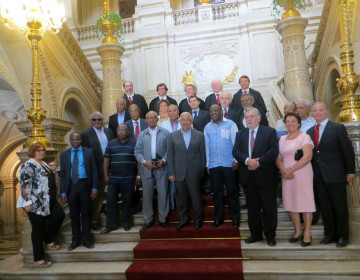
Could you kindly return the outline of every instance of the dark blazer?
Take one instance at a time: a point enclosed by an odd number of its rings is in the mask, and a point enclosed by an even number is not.
[[[93,127],[90,127],[90,128],[86,130],[81,133],[82,137],[82,145],[83,147],[87,147],[93,149],[93,150],[95,157],[97,168],[99,179],[99,181],[103,178],[104,174],[103,168],[103,164],[104,160],[102,150],[96,132],[95,132]],[[107,137],[108,141],[112,140],[113,138],[113,134],[110,129],[103,127],[104,128],[104,132]]]
[[[149,111],[148,106],[145,99],[142,95],[134,93],[133,100],[132,99],[132,104],[136,104],[139,106],[140,110],[140,118],[145,119],[147,112]],[[129,100],[126,94],[124,94],[123,98],[126,102],[127,106],[128,109],[130,105],[130,104]]]
[[[257,91],[251,88],[249,88],[249,92],[254,98],[254,105],[263,112],[267,113],[267,109],[265,103],[261,94]],[[232,102],[229,106],[235,109],[240,111],[244,109],[243,108],[241,104],[241,96],[243,95],[242,90],[241,88],[237,93],[235,93],[233,97]]]
[[[109,117],[109,121],[108,128],[112,131],[113,137],[113,138],[117,138],[117,128],[119,124],[118,121],[118,113],[115,113]],[[125,110],[124,123],[129,120],[131,119],[129,114],[127,110]]]
[[[192,111],[189,104],[187,100],[187,98],[186,98],[182,100],[179,105],[179,114],[183,113],[184,112],[190,112]],[[199,108],[202,110],[205,110],[205,103],[202,99],[198,98],[198,99],[200,102]]]
[[[346,128],[341,124],[328,121],[321,137],[318,147],[314,146],[314,150],[313,154],[312,163],[314,171],[314,180],[317,181],[321,174],[323,179],[327,183],[344,183],[347,181],[346,176],[348,174],[355,174],[355,156],[353,147],[351,141],[348,137]],[[314,142],[314,138],[315,126],[306,131]]]
[[[205,111],[200,109],[199,112],[199,114],[197,118],[193,120],[193,125],[194,129],[199,131],[203,132],[205,127],[210,121],[210,115],[208,111]],[[192,114],[192,111],[190,111],[190,114]]]
[[[133,123],[131,119],[125,123],[129,128],[129,135],[130,139],[132,139],[136,142],[135,138],[134,129]],[[140,118],[140,132],[146,129],[147,127],[148,129],[148,125],[144,119]]]
[[[187,177],[196,184],[203,174],[206,166],[206,162],[205,141],[203,133],[195,130],[191,129],[191,137],[188,150],[186,148],[185,143],[180,129],[172,133],[168,137],[168,147],[167,158],[169,175],[175,175],[176,181],[185,181],[185,176]]]
[[[86,184],[90,192],[92,188],[97,188],[98,184],[98,173],[94,154],[92,149],[84,147],[82,147],[84,165],[86,174],[87,174]],[[71,148],[61,153],[60,160],[60,187],[61,193],[66,193],[66,195],[69,195],[69,191],[71,184]]]
[[[157,97],[153,99],[150,103],[149,107],[149,111],[154,111],[158,113],[159,113],[158,107],[158,103],[160,99],[161,98]],[[170,104],[177,105],[178,105],[176,100],[172,98],[167,95],[167,100],[168,100]]]
[[[232,119],[237,125],[238,129],[240,130],[245,128],[243,124],[244,114],[244,109],[240,111],[236,111],[235,116],[234,114],[234,119]],[[264,112],[260,109],[255,106],[254,107],[258,109],[261,115],[260,124],[261,125],[265,126],[269,126],[269,124],[266,116],[266,112]]]
[[[205,110],[210,111],[210,109],[211,105],[215,104],[219,104],[217,102],[216,94],[214,93],[212,93],[206,97],[205,102]]]
[[[264,188],[269,186],[270,187],[276,185],[279,181],[278,170],[275,163],[279,153],[279,147],[275,129],[259,125],[252,154],[252,158],[260,158],[259,161],[260,167],[254,171],[250,171],[244,161],[249,157],[249,130],[248,128],[240,130],[237,134],[233,150],[233,155],[239,164],[239,177],[241,185],[248,185],[250,176],[252,176],[252,180],[258,185],[262,185]]]

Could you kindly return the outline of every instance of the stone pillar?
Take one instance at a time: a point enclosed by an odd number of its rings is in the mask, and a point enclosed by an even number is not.
[[[103,68],[103,92],[102,113],[104,116],[104,122],[106,125],[110,115],[114,114],[116,111],[116,102],[118,98],[123,96],[121,74],[121,57],[125,49],[117,43],[105,43],[96,49],[101,57],[101,61]]]
[[[349,242],[351,243],[360,244],[360,192],[359,163],[358,159],[360,158],[360,122],[349,122],[344,124],[347,129],[350,140],[351,139],[355,153],[355,163],[357,176],[353,183],[347,185],[347,190],[349,213],[350,238]]]
[[[285,69],[284,77],[285,87],[285,95],[288,100],[293,101],[297,99],[307,99],[313,102],[312,84],[311,86],[310,77],[306,60],[304,41],[305,36],[304,31],[307,25],[308,21],[301,17],[293,16],[282,20],[276,27],[276,28],[282,37],[281,43],[282,41]]]
[[[16,187],[18,180],[16,177],[4,177],[0,179],[1,182],[0,187],[0,220],[2,224],[2,228],[0,232],[1,235],[8,234],[13,234],[18,232],[17,225],[17,220],[16,199],[17,201],[16,192]]]

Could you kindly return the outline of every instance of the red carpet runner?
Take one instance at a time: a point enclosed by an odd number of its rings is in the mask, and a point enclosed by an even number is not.
[[[146,230],[140,229],[141,242],[134,248],[134,260],[126,272],[126,276],[128,280],[215,280],[223,279],[230,280],[243,280],[243,271],[241,255],[240,233],[238,228],[233,228],[231,222],[227,222],[217,228],[212,228],[213,214],[212,199],[208,197],[204,197],[204,219],[205,223],[201,229],[195,230],[192,223],[188,225],[179,231],[176,228],[177,223],[171,223],[170,228],[166,229],[156,225]],[[175,212],[171,212],[169,216],[169,222],[177,222],[177,216]],[[225,215],[226,220],[230,219],[226,210]]]

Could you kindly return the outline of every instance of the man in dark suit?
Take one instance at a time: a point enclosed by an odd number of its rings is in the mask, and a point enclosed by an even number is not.
[[[167,95],[168,89],[166,85],[167,84],[161,83],[159,84],[158,84],[156,89],[158,93],[158,97],[155,98],[150,102],[149,111],[154,111],[158,114],[159,114],[158,103],[160,100],[164,99],[168,100],[170,104],[172,104],[177,105],[177,104],[176,100],[168,96]]]
[[[355,156],[351,141],[348,137],[345,127],[341,124],[331,122],[328,118],[328,110],[324,102],[318,102],[313,105],[313,116],[316,121],[316,125],[307,131],[314,143],[314,149],[312,163],[314,174],[314,189],[318,196],[322,216],[324,224],[325,238],[320,241],[320,244],[328,244],[333,242],[337,242],[337,247],[342,247],[347,246],[349,238],[349,217],[347,200],[346,183],[351,182],[355,179]]]
[[[178,130],[170,134],[168,138],[168,155],[169,181],[175,182],[176,190],[176,198],[177,210],[179,218],[179,223],[176,228],[179,230],[188,224],[189,218],[187,211],[188,206],[187,203],[189,194],[193,210],[193,219],[195,229],[199,229],[202,225],[202,214],[201,191],[200,180],[204,172],[206,164],[205,142],[203,133],[195,130],[191,129],[192,119],[191,114],[187,112],[183,112],[180,117],[181,130]]]
[[[241,184],[244,188],[248,210],[248,220],[251,236],[244,241],[249,244],[263,239],[263,231],[267,240],[268,246],[275,246],[276,242],[275,238],[276,234],[277,220],[277,202],[276,200],[277,188],[279,181],[278,170],[275,164],[275,161],[279,153],[279,147],[275,129],[259,125],[260,121],[260,112],[255,108],[247,108],[245,116],[247,128],[240,130],[237,134],[233,150],[233,155],[239,164],[239,178]]]
[[[70,140],[71,148],[61,153],[60,160],[61,167],[60,174],[60,185],[61,199],[64,204],[68,203],[70,211],[71,224],[72,230],[72,242],[68,249],[70,252],[81,245],[81,240],[85,246],[90,249],[94,247],[92,237],[90,232],[91,214],[91,199],[94,199],[97,195],[98,177],[96,164],[93,150],[81,146],[82,140],[81,134],[75,132],[70,135]]]
[[[269,126],[268,121],[266,116],[266,112],[263,111],[255,106],[254,101],[254,97],[250,94],[245,95],[241,96],[241,102],[243,108],[245,108],[241,110],[236,112],[234,117],[234,121],[237,125],[239,130],[246,128],[246,121],[244,117],[245,115],[246,109],[249,108],[253,107],[258,109],[260,113],[261,116],[260,125],[267,126]]]
[[[126,107],[128,108],[133,104],[139,105],[138,106],[140,110],[140,118],[145,119],[146,114],[148,111],[148,106],[145,99],[142,95],[134,93],[133,89],[133,85],[131,81],[126,81],[122,84],[126,94],[122,97],[126,102]]]
[[[220,104],[220,95],[222,91],[223,86],[220,80],[216,79],[212,81],[211,86],[213,93],[206,97],[205,102],[205,110],[210,111],[210,109],[211,105],[216,104]]]
[[[90,117],[91,122],[92,126],[88,129],[81,133],[82,139],[82,143],[83,147],[87,147],[93,149],[94,152],[99,180],[97,197],[92,201],[92,209],[91,228],[94,230],[100,230],[100,214],[102,206],[105,196],[104,192],[105,186],[103,164],[104,160],[103,155],[105,151],[107,145],[109,141],[113,139],[113,134],[110,129],[103,127],[103,115],[99,112],[93,112]]]
[[[197,91],[197,87],[194,85],[189,84],[191,85],[185,85],[185,90],[186,98],[182,100],[179,104],[179,112],[180,114],[184,112],[190,112],[191,110],[189,103],[190,102],[189,99],[191,96],[196,96]],[[199,104],[200,109],[205,110],[205,103],[202,99],[198,98],[200,102],[200,106]]]
[[[230,107],[232,101],[232,97],[230,93],[228,92],[222,92],[220,96],[220,106],[222,107],[223,117],[227,119],[235,121],[234,120],[234,118],[236,114],[236,110]]]
[[[199,107],[200,103],[199,99],[195,96],[191,96],[189,99],[190,105],[191,110],[190,113],[192,116],[194,129],[203,132],[205,127],[210,121],[210,116],[209,111],[205,111],[200,109]]]
[[[231,106],[233,108],[240,111],[244,109],[241,104],[241,97],[242,95],[251,94],[254,98],[254,106],[259,109],[263,117],[262,111],[263,112],[267,113],[267,109],[261,93],[251,88],[249,88],[250,80],[248,76],[244,75],[239,78],[239,83],[241,87],[241,88],[238,92],[234,94],[233,99]]]
[[[145,130],[148,126],[145,120],[141,118],[140,117],[140,110],[137,104],[131,104],[129,108],[129,112],[131,119],[125,123],[129,128],[129,135],[130,139],[134,139],[135,143],[136,142],[141,131]]]
[[[126,109],[127,108],[126,103],[126,102],[123,98],[119,98],[116,103],[117,113],[114,114],[109,117],[109,122],[108,126],[110,130],[111,130],[113,134],[113,138],[116,138],[117,136],[117,129],[118,125],[122,124],[129,120],[130,120],[130,116]]]

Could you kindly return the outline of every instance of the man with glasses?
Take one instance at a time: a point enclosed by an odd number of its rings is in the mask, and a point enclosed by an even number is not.
[[[220,80],[216,79],[211,82],[211,87],[213,91],[210,95],[206,97],[205,102],[205,110],[210,111],[210,109],[211,105],[218,104],[219,106],[220,102],[220,97],[223,87],[223,85]]]
[[[175,99],[171,98],[172,97],[167,96],[168,89],[166,85],[167,84],[161,83],[159,84],[158,84],[156,89],[158,93],[158,97],[154,98],[150,103],[149,109],[150,111],[154,111],[158,114],[159,113],[158,106],[158,102],[161,100],[168,100],[170,104],[178,105]]]
[[[140,110],[140,118],[145,119],[146,114],[148,111],[148,106],[145,99],[142,95],[134,93],[133,88],[133,83],[130,81],[126,81],[122,84],[126,94],[122,97],[126,102],[126,107],[128,108],[133,104],[139,105],[138,106]]]
[[[119,98],[116,103],[117,113],[114,114],[109,117],[109,124],[108,126],[110,130],[111,130],[113,134],[113,138],[117,138],[117,128],[120,124],[124,124],[126,121],[130,120],[130,116],[126,109],[127,108],[126,103],[126,102],[123,98]]]
[[[303,99],[305,100],[298,100],[294,103],[296,103],[296,113],[300,116],[301,120],[301,125],[300,130],[304,133],[306,133],[308,129],[309,129],[315,125],[316,123],[315,119],[314,118],[310,116],[311,106],[312,105],[311,101],[307,100]]]
[[[92,209],[91,228],[94,230],[101,230],[100,221],[100,214],[105,195],[104,191],[106,183],[105,184],[103,166],[105,150],[109,141],[113,139],[113,134],[110,129],[103,126],[103,117],[102,113],[98,112],[93,112],[90,117],[92,127],[86,130],[81,133],[82,139],[82,146],[87,147],[93,149],[95,157],[97,168],[99,180],[98,193],[97,197],[92,201]]]

